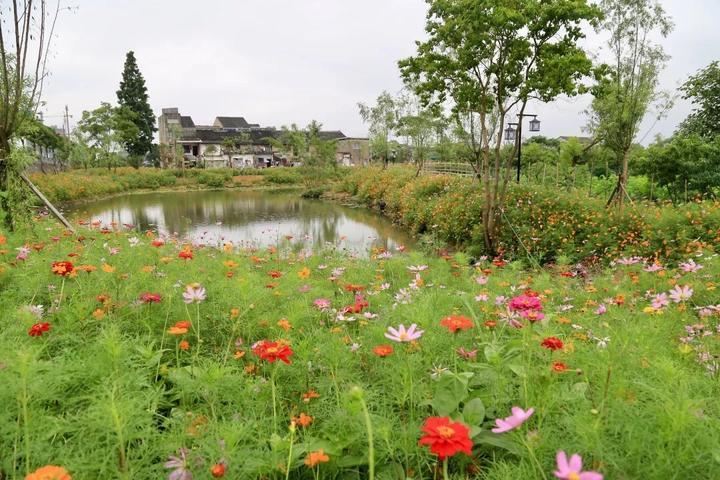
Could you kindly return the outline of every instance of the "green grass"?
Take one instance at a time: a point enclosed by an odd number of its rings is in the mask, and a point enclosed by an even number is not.
[[[331,459],[319,467],[320,479],[369,479],[368,437],[361,399],[366,403],[374,440],[375,479],[432,479],[439,462],[418,441],[425,418],[447,413],[475,428],[473,457],[459,454],[450,460],[449,477],[515,480],[552,478],[557,450],[582,454],[586,468],[600,471],[609,479],[713,479],[720,468],[720,410],[718,377],[697,360],[699,351],[719,355],[718,312],[700,319],[695,307],[718,304],[719,259],[712,254],[694,259],[704,267],[694,274],[675,270],[647,273],[641,265],[617,266],[585,278],[563,276],[564,266],[528,272],[515,262],[498,268],[486,260],[475,269],[461,253],[449,260],[396,251],[391,258],[352,258],[328,249],[306,257],[298,244],[282,241],[275,252],[193,248],[193,260],[177,258],[183,244],[170,239],[163,247],[150,246],[151,239],[136,232],[82,231],[82,242],[46,221],[39,221],[27,231],[7,236],[0,262],[0,478],[16,479],[46,464],[63,465],[75,479],[157,479],[169,475],[162,464],[182,447],[189,449],[189,467],[196,479],[209,479],[212,464],[227,461],[227,478],[314,478],[315,472],[302,463],[309,452],[322,449]],[[545,320],[515,330],[501,318],[507,308],[495,306],[495,296],[515,297],[528,288],[540,294]],[[354,303],[348,284],[362,285],[373,319],[354,314],[355,321],[336,321],[336,313],[318,311],[312,301],[326,297],[337,310]],[[252,352],[250,346],[260,340],[286,339],[294,352],[290,364],[263,362]],[[650,302],[644,293],[669,291],[674,283],[694,287],[691,300],[663,308],[660,314],[644,311]],[[500,435],[489,434],[495,418],[507,416],[514,405],[537,410],[520,429]],[[426,331],[416,343],[396,344],[384,337],[387,327],[413,323]],[[473,329],[451,335],[439,322],[454,313],[473,319]],[[27,333],[38,319],[26,309],[30,305],[43,305],[51,330],[36,338]],[[96,268],[69,278],[52,274],[52,263],[63,260]],[[204,303],[186,305],[181,298],[186,284],[200,282],[208,292]],[[398,302],[394,296],[416,279],[408,266],[429,265],[407,303]],[[686,325],[705,324],[713,334],[682,344]],[[290,436],[289,421],[304,412],[315,420]],[[553,352],[539,345],[549,335],[563,339],[565,349]],[[191,320],[189,332],[176,338],[166,332],[178,321]],[[138,299],[143,292],[160,293],[162,302],[143,305]],[[371,352],[377,345],[393,345],[394,353],[382,359]],[[458,347],[478,351],[475,359],[464,359],[455,352]],[[15,259],[21,246],[36,246],[25,261]],[[552,362],[564,362],[569,369],[561,374],[552,370]],[[302,394],[316,391],[320,397],[304,402]],[[336,267],[346,269],[335,281],[329,278]],[[182,339],[191,345],[187,352],[176,348]],[[608,307],[604,316],[594,313],[601,303]],[[293,328],[285,332],[279,320],[286,319]],[[606,348],[599,348],[597,339],[609,337]]]

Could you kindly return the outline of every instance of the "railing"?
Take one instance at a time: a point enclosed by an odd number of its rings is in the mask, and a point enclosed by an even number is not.
[[[471,166],[466,163],[450,162],[426,162],[423,166],[422,173],[427,174],[450,174],[464,176],[474,177],[475,173]]]

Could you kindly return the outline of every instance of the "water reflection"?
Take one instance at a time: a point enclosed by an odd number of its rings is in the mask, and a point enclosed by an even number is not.
[[[355,209],[328,202],[300,198],[297,193],[248,191],[201,191],[140,194],[134,194],[111,198],[67,209],[71,217],[100,221],[104,223],[131,224],[141,230],[151,229],[208,243],[221,243],[227,241],[265,246],[276,243],[288,236],[315,246],[334,243],[353,251],[368,251],[373,245],[390,249],[412,243],[411,238],[384,218],[366,209]]]

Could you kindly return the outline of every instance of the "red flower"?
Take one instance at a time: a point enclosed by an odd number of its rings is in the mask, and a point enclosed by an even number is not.
[[[449,417],[428,417],[422,429],[425,434],[419,441],[419,445],[429,445],[432,453],[437,455],[440,460],[453,456],[459,452],[462,452],[468,455],[472,455],[472,448],[473,444],[469,436],[469,428],[463,424],[458,422],[452,422]]]
[[[275,270],[270,270],[272,271],[268,272],[268,275],[276,279],[281,277],[282,275],[283,274],[279,271]]]
[[[488,328],[493,328],[497,326],[497,322],[492,320],[489,320],[484,322],[484,326]]]
[[[178,257],[185,260],[189,260],[193,259],[193,254],[192,250],[186,249],[184,249],[179,252]]]
[[[547,337],[541,342],[541,346],[548,349],[553,350],[553,351],[562,349],[564,345],[562,341],[556,337]]]
[[[224,477],[226,471],[226,467],[224,463],[220,463],[213,465],[210,470],[213,477],[215,478],[219,478]]]
[[[155,247],[161,247],[165,245],[165,241],[163,239],[159,238],[160,239],[156,239],[151,242],[151,245]]]
[[[37,323],[32,326],[29,330],[29,335],[33,337],[37,337],[42,336],[43,332],[47,332],[51,329],[50,323],[46,322],[41,323]]]
[[[363,291],[365,287],[361,285],[350,284],[346,284],[344,287],[345,291],[350,292],[357,293]]]
[[[557,361],[552,363],[552,370],[559,373],[565,372],[568,368],[566,364],[562,362]]]
[[[61,261],[52,263],[52,272],[57,275],[61,276],[65,276],[69,275],[74,271],[74,267],[72,263],[68,261]]]
[[[474,324],[472,320],[464,316],[451,315],[441,320],[440,324],[445,327],[451,332],[454,333],[460,330],[467,330],[473,328]]]
[[[252,348],[253,352],[262,359],[272,363],[279,360],[287,364],[291,364],[289,357],[294,354],[294,353],[290,346],[286,342],[282,341],[273,342],[265,340],[263,340],[256,343]]]
[[[385,357],[391,355],[393,352],[393,347],[389,345],[380,345],[373,348],[373,353],[378,356],[381,357]]]
[[[158,294],[146,292],[140,295],[140,300],[141,302],[146,304],[153,303],[160,303],[162,299],[162,295]]]

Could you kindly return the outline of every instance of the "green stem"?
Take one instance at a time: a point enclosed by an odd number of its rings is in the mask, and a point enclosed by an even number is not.
[[[273,416],[273,432],[277,434],[277,416],[276,395],[276,391],[275,378],[277,370],[277,363],[273,369],[271,377],[271,392],[272,396]]]
[[[287,462],[285,480],[289,480],[292,458],[293,445],[294,441],[294,436],[296,428],[294,421],[290,425],[290,444]]]
[[[443,461],[443,479],[445,480],[449,480],[448,471],[448,458],[445,458]]]
[[[365,421],[368,439],[368,459],[369,473],[368,480],[374,480],[374,472],[375,468],[374,461],[374,447],[373,430],[371,420],[365,399],[360,396],[359,400],[361,404]]]
[[[30,455],[30,448],[29,419],[28,406],[29,398],[27,384],[27,378],[25,369],[23,369],[22,380],[22,385],[21,408],[22,412],[23,434],[25,457],[25,470],[26,476],[30,474],[30,464],[31,460]]]
[[[547,477],[542,467],[533,450],[530,445],[526,442],[524,437],[522,437],[521,436],[523,445],[525,446],[529,453],[531,458],[534,462],[538,469],[543,479],[543,480],[547,480]]]

